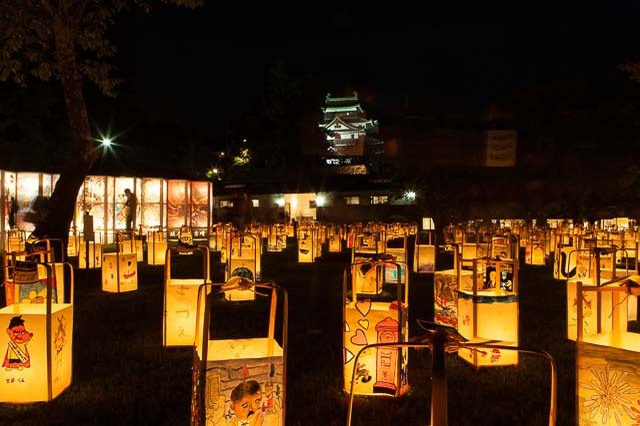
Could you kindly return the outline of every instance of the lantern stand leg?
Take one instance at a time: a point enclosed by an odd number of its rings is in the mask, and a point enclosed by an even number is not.
[[[437,330],[434,335],[432,341],[432,378],[431,401],[431,426],[448,426],[448,421],[447,381],[446,378],[446,355],[447,334],[445,331]]]

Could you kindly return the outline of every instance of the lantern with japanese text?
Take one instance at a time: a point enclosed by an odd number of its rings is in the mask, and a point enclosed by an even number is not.
[[[18,261],[11,266],[5,279],[12,282],[15,293],[14,303],[0,309],[0,322],[6,331],[0,341],[5,347],[0,384],[0,402],[15,403],[26,403],[53,400],[70,385],[72,372],[73,310],[73,268],[67,263],[63,269],[69,272],[64,278],[55,275],[54,269],[50,264],[27,261]],[[64,288],[67,277],[69,291],[67,299],[58,298],[58,293],[51,285],[56,281],[57,288]]]
[[[119,293],[121,292],[134,291],[138,289],[138,278],[137,257],[137,253],[126,253],[122,252],[122,240],[120,236],[116,245],[116,252],[103,253],[102,258],[102,290],[106,292]]]
[[[198,293],[199,286],[206,283],[210,283],[210,259],[208,247],[204,246],[198,246],[194,248],[186,248],[179,245],[167,250],[164,271],[164,299],[163,322],[163,346],[192,346],[195,341]],[[176,268],[179,276],[175,276],[174,268]],[[202,266],[194,268],[198,264]]]
[[[281,426],[285,424],[286,390],[286,368],[288,313],[287,292],[272,283],[255,283],[243,277],[235,276],[223,284],[207,284],[200,286],[198,297],[197,339],[194,346],[193,387],[191,410],[191,424],[221,426],[232,424],[253,424]],[[238,301],[230,301],[225,292],[253,292],[253,296],[230,298]],[[260,318],[266,319],[262,332],[255,333],[260,329]],[[276,334],[276,324],[282,324],[281,332]],[[225,325],[220,327],[222,321]]]
[[[595,424],[608,425],[637,425],[640,411],[640,371],[640,334],[629,330],[629,303],[632,299],[635,307],[640,293],[640,276],[634,275],[620,278],[601,286],[583,286],[581,282],[577,283],[576,379],[576,424],[583,426]],[[608,298],[600,297],[604,302],[599,304],[594,316],[601,318],[608,323],[606,327],[598,328],[595,333],[583,333],[584,315],[583,303],[589,293],[593,295],[589,299],[597,299],[599,295],[609,294]]]
[[[408,340],[408,285],[399,281],[394,284],[384,284],[378,293],[363,292],[353,277],[350,281],[346,272],[343,283],[343,297],[345,301],[343,315],[343,388],[346,392],[350,391],[355,368],[355,381],[353,385],[353,392],[358,395],[389,396],[400,396],[409,389],[407,373],[408,352],[406,348],[367,348],[360,355],[356,366],[354,359],[361,349],[372,343],[380,343],[403,342]],[[378,271],[377,275],[384,275],[385,267],[394,266],[399,269],[400,265],[393,262],[373,260],[369,270]],[[348,292],[349,280],[351,284],[351,293]]]
[[[469,281],[461,281],[462,286],[458,289],[458,322],[457,327],[460,334],[472,343],[481,343],[495,340],[499,345],[518,346],[519,334],[518,268],[514,260],[476,259],[473,263],[473,278]],[[490,351],[480,351],[461,348],[457,354],[475,367],[517,365],[518,361],[518,355],[517,351],[494,349]],[[470,283],[472,287],[466,287],[464,283]]]

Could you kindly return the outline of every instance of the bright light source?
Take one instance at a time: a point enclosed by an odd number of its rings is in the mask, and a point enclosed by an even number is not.
[[[280,207],[284,207],[285,203],[285,201],[283,197],[279,197],[281,198],[277,198],[275,202]]]
[[[413,191],[406,191],[404,194],[404,198],[408,199],[410,201],[414,201],[416,197],[416,193]]]
[[[112,139],[108,137],[105,137],[100,140],[100,142],[105,146],[110,146],[112,143]]]
[[[321,207],[325,205],[326,203],[326,197],[323,195],[317,195],[316,198],[316,205],[317,207]]]
[[[217,168],[213,168],[212,171],[213,174],[216,175],[220,172],[219,171]]]
[[[291,200],[291,206],[295,208],[297,205],[298,201],[296,197],[293,197]]]

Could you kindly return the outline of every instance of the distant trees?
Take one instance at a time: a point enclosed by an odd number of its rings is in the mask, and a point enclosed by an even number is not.
[[[134,6],[140,6],[146,11],[151,10],[151,2],[142,0],[4,0],[0,5],[0,81],[11,80],[25,86],[30,78],[48,81],[54,79],[61,83],[70,131],[70,147],[68,160],[63,168],[58,182],[48,204],[48,214],[37,224],[33,234],[37,237],[55,237],[67,241],[70,223],[73,217],[76,197],[85,177],[98,154],[93,141],[84,95],[83,80],[86,79],[93,83],[106,95],[114,95],[118,82],[112,75],[113,68],[107,60],[115,54],[116,49],[107,36],[108,29],[120,13]],[[203,0],[163,0],[163,2],[193,8],[202,4]]]

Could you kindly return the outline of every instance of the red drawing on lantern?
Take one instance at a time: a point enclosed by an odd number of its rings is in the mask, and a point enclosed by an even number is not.
[[[33,336],[33,333],[28,332],[25,328],[22,316],[17,316],[12,318],[11,319],[7,330],[10,340],[8,344],[8,348],[3,363],[3,367],[7,370],[16,369],[20,370],[30,367],[30,356],[26,346]]]

